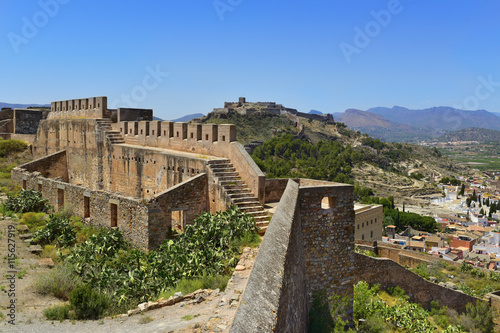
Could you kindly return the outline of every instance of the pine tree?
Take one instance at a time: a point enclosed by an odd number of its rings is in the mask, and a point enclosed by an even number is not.
[[[462,184],[460,192],[460,195],[463,196],[465,192],[465,184]]]

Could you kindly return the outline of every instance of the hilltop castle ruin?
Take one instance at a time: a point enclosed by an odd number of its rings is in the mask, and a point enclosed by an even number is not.
[[[236,140],[236,129],[234,125],[179,123],[152,120],[152,110],[120,108],[114,110],[108,109],[106,96],[53,102],[46,119],[41,120],[32,147],[34,160],[13,170],[12,179],[25,189],[37,189],[57,210],[68,205],[89,224],[120,229],[126,239],[138,247],[147,250],[156,248],[166,237],[171,227],[182,229],[202,212],[224,210],[233,205],[254,216],[258,225],[266,234],[256,264],[243,299],[245,303],[235,320],[235,330],[255,318],[254,327],[293,331],[307,331],[308,309],[312,301],[312,292],[321,289],[328,293],[352,297],[354,277],[354,228],[353,187],[349,185],[305,179],[267,179],[242,146]],[[281,202],[271,222],[263,206],[266,202]],[[262,311],[254,312],[255,306],[261,307]]]

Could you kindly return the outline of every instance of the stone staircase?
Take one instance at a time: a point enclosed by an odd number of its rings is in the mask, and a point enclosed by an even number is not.
[[[125,141],[120,132],[112,129],[112,121],[109,119],[97,119],[98,125],[100,129],[104,131],[108,140],[111,144],[118,144],[125,143]]]
[[[263,207],[258,200],[252,193],[245,182],[241,178],[236,170],[229,160],[216,160],[207,162],[213,174],[218,180],[219,183],[223,188],[232,205],[238,206],[240,210],[254,217],[257,225],[260,229],[260,233],[264,234],[269,224],[269,217]]]

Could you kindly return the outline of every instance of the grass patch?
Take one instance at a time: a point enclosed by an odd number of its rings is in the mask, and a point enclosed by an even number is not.
[[[43,314],[48,320],[57,320],[61,322],[66,319],[73,319],[75,314],[71,312],[71,309],[70,305],[66,304],[64,305],[58,305],[48,308],[44,309]]]
[[[31,233],[32,232],[41,227],[45,226],[46,222],[46,218],[47,216],[44,212],[38,213],[32,212],[22,213],[20,220],[19,219],[19,224],[23,224],[28,226],[28,227]]]
[[[27,268],[23,268],[22,270],[17,273],[17,277],[20,279],[22,279],[27,273]]]
[[[247,232],[240,238],[232,242],[231,245],[240,249],[241,251],[244,247],[248,247],[257,248],[260,244],[262,240],[259,235],[260,234]]]
[[[155,319],[150,316],[145,316],[141,318],[140,318],[138,322],[140,324],[147,324],[153,321]]]
[[[193,319],[199,316],[199,314],[194,315],[190,314],[188,315],[186,315],[180,318],[183,320],[188,321]]]
[[[185,295],[193,292],[200,289],[213,289],[211,290],[219,289],[222,291],[224,291],[231,276],[222,275],[210,276],[206,275],[200,278],[190,279],[183,279],[179,281],[175,287],[170,287],[165,290],[159,294],[157,298],[162,298],[167,299],[172,296],[177,292],[181,292]]]
[[[60,299],[65,300],[69,299],[70,294],[80,281],[79,277],[74,274],[74,268],[72,265],[64,263],[58,265],[46,274],[40,275],[34,284],[34,288],[37,293],[44,295],[52,295]]]
[[[54,263],[57,262],[58,257],[59,259],[58,251],[57,247],[54,245],[45,245],[42,252],[41,253],[40,257],[43,258],[48,258],[52,259]]]

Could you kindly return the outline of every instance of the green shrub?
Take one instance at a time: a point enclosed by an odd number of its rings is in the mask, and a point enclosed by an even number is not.
[[[77,319],[97,319],[101,317],[110,305],[110,301],[106,295],[101,293],[88,285],[79,285],[71,292],[70,297],[70,303],[71,307],[75,312]]]
[[[4,157],[10,154],[18,152],[21,152],[27,149],[28,146],[27,143],[21,140],[14,139],[2,140],[4,139],[0,140],[0,157]]]
[[[55,245],[45,245],[40,255],[41,258],[49,258],[53,260],[53,262],[56,262],[58,260],[59,256],[58,251]]]
[[[70,294],[80,281],[79,277],[74,274],[74,268],[71,264],[65,263],[58,265],[47,273],[39,275],[34,284],[35,293],[36,292],[43,295],[52,295],[63,300],[68,300]]]
[[[66,304],[67,305],[56,305],[52,307],[44,309],[43,311],[43,315],[49,320],[58,320],[62,322],[62,321],[66,319],[70,319],[72,317],[70,313],[70,306]]]
[[[71,228],[70,222],[67,218],[61,217],[57,215],[50,215],[49,220],[46,224],[42,229],[36,231],[33,236],[33,242],[42,245],[51,244],[53,243],[59,246],[64,247],[68,247],[72,245],[76,242],[76,232],[72,226]]]
[[[242,237],[235,240],[231,242],[230,246],[233,247],[241,249],[245,247],[249,247],[256,248],[260,245],[261,241],[260,235],[254,232],[246,232]]]
[[[466,312],[460,316],[460,325],[468,331],[473,332],[482,332],[486,333],[493,332],[494,330],[493,314],[490,307],[488,303],[483,301],[478,301],[475,306],[469,302],[466,306]]]
[[[394,286],[396,287],[389,287],[388,286],[387,291],[391,296],[404,299],[405,300],[409,300],[409,296],[407,296],[405,290],[398,286]]]
[[[22,214],[20,221],[19,219],[19,224],[24,224],[28,226],[30,230],[34,230],[45,225],[46,223],[46,214],[42,212],[40,213],[31,212],[27,212],[27,213]]]
[[[4,204],[6,210],[9,210],[17,213],[36,212],[45,212],[50,211],[51,207],[48,203],[48,201],[43,198],[40,192],[32,190],[24,190],[15,195],[8,195],[8,197]]]

